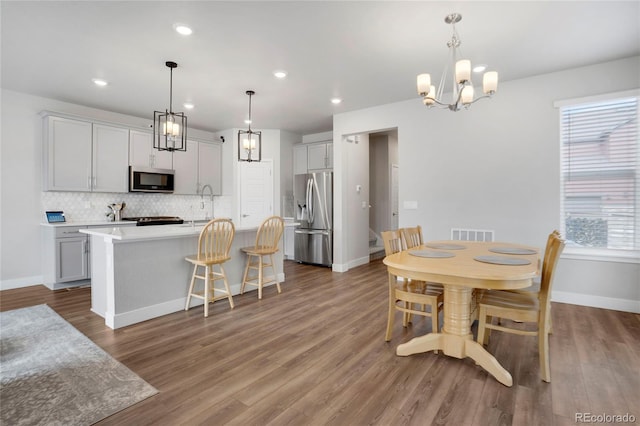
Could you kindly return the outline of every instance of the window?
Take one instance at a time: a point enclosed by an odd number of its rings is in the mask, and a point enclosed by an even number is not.
[[[620,252],[637,253],[640,249],[640,146],[638,128],[638,91],[625,96],[617,95],[598,99],[562,102],[560,106],[561,156],[561,226],[569,247],[573,246]]]

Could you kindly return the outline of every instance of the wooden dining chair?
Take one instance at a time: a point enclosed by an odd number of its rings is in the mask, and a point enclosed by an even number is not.
[[[413,314],[431,317],[432,325],[432,332],[439,333],[439,321],[438,316],[443,307],[443,291],[435,289],[421,281],[414,281],[401,277],[401,280],[394,279],[389,275],[389,293],[388,316],[387,328],[385,336],[385,341],[390,341],[392,332],[395,314],[396,310],[403,312],[403,326],[407,327],[411,315]],[[384,244],[386,256],[400,252],[403,246],[402,239],[400,231],[383,231],[381,234]],[[415,309],[415,305],[427,305],[430,309],[430,311]]]
[[[420,225],[413,227],[406,227],[399,230],[401,234],[402,238],[403,248],[404,250],[411,249],[418,247],[424,244],[422,229]],[[442,284],[429,282],[430,283],[425,283],[433,290],[444,291]]]
[[[504,290],[507,291],[517,293],[528,293],[533,292],[537,293],[540,291],[541,279],[541,275],[534,279],[532,285],[528,287],[522,289],[518,289]],[[548,252],[550,245],[553,240],[552,236],[560,237],[560,233],[558,230],[554,230],[548,237],[544,253],[546,254]],[[552,334],[553,327],[552,324],[552,317],[550,311],[551,307],[549,306],[549,320],[548,326],[549,334]]]
[[[227,297],[231,308],[235,307],[223,266],[223,263],[231,259],[229,254],[236,229],[230,219],[215,219],[208,222],[200,233],[198,241],[198,253],[184,258],[194,265],[186,303],[185,310],[189,310],[192,297],[203,299],[204,303],[204,316],[208,317],[209,303]],[[196,278],[204,281],[204,287],[202,292],[194,290]],[[214,283],[218,280],[222,280],[225,288],[216,288]],[[199,276],[198,271],[199,267],[204,267],[204,274]],[[219,266],[219,271],[215,271],[215,265]],[[216,292],[221,293],[216,296]]]
[[[257,286],[258,290],[258,299],[262,299],[263,286],[267,284],[275,283],[277,288],[277,292],[281,294],[281,289],[280,284],[277,278],[277,273],[273,259],[273,255],[278,251],[278,244],[284,229],[284,220],[278,216],[273,216],[264,220],[260,226],[257,233],[255,245],[250,247],[245,247],[241,249],[247,256],[247,262],[244,274],[240,293],[244,294],[245,285],[250,285]],[[265,282],[265,269],[270,267],[274,275]],[[269,261],[265,262],[264,257],[269,257]]]
[[[417,227],[406,227],[400,229],[404,249],[409,249],[417,247],[423,244],[423,240],[422,229],[420,225],[415,226]]]
[[[495,330],[522,335],[538,336],[538,344],[541,379],[550,383],[549,336],[550,330],[550,306],[551,292],[556,265],[566,242],[558,236],[552,233],[549,237],[549,242],[545,251],[541,276],[540,292],[518,292],[498,290],[486,292],[479,301],[479,317],[477,341],[482,344],[488,344],[490,331]],[[536,330],[531,331],[523,330],[523,326],[508,327],[503,320],[497,324],[493,324],[493,318],[506,319],[518,322],[536,323]]]

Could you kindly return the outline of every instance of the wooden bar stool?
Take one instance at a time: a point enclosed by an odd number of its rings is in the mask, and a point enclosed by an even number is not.
[[[245,285],[253,285],[258,287],[258,299],[262,299],[262,291],[264,285],[274,283],[276,284],[278,293],[281,293],[281,288],[274,265],[273,256],[278,250],[278,243],[282,235],[284,227],[284,222],[282,218],[278,216],[273,216],[264,220],[260,226],[257,233],[255,246],[251,247],[245,247],[241,249],[247,256],[247,261],[240,293],[244,294]],[[265,282],[264,270],[268,267],[272,268],[273,278]],[[264,261],[265,256],[269,256],[269,262]],[[255,275],[250,273],[255,270]]]
[[[189,310],[191,297],[199,298],[204,300],[204,316],[208,318],[208,311],[209,303],[224,298],[229,300],[230,308],[235,307],[224,269],[222,264],[231,258],[229,254],[236,229],[230,219],[213,219],[206,224],[200,234],[198,242],[198,253],[184,258],[193,264],[194,268],[190,284],[185,310]],[[194,291],[196,278],[204,281],[204,288],[202,292]],[[216,280],[223,280],[224,289],[214,287]],[[204,275],[198,275],[198,267],[205,267]],[[215,264],[219,266],[220,272],[214,270]],[[216,292],[222,293],[216,296]]]

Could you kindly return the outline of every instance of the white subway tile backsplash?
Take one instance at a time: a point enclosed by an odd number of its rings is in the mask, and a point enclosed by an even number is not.
[[[140,216],[177,216],[187,219],[203,219],[211,215],[210,208],[210,202],[208,196],[204,196],[204,208],[201,208],[201,197],[196,195],[151,194],[141,193],[107,193],[57,192],[42,192],[41,199],[42,212],[49,210],[63,210],[68,221],[104,221],[109,210],[108,205],[114,203],[126,202],[126,206],[123,212],[123,217]],[[232,201],[230,196],[214,196],[214,216],[219,217],[230,217],[232,213]]]

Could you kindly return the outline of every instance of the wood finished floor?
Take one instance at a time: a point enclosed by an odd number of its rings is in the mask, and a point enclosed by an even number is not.
[[[159,394],[103,420],[99,425],[362,425],[574,425],[575,413],[633,414],[640,423],[640,315],[586,307],[554,303],[552,308],[554,333],[550,338],[552,381],[549,385],[539,379],[536,338],[494,332],[488,349],[513,376],[514,386],[504,387],[469,359],[461,360],[431,353],[402,357],[395,356],[395,346],[430,330],[430,318],[421,318],[404,330],[398,312],[392,342],[384,342],[387,299],[386,269],[380,260],[341,274],[328,269],[285,262],[286,281],[279,296],[273,287],[266,288],[263,300],[258,302],[255,291],[234,298],[237,307],[230,311],[227,301],[219,301],[211,306],[209,318],[204,319],[202,306],[113,331],[105,326],[102,318],[90,312],[90,288],[52,292],[43,286],[0,291],[0,311],[46,303],[98,345],[159,390]]]

